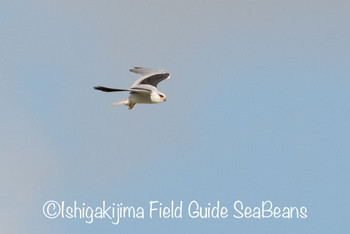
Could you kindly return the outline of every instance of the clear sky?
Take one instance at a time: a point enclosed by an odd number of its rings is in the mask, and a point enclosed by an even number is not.
[[[169,1],[53,0],[13,1],[1,0],[0,5],[0,60],[1,154],[0,173],[1,191],[0,233],[272,233],[346,233],[350,231],[349,214],[350,92],[350,3],[346,1],[276,1],[272,0],[262,1]],[[112,107],[112,103],[126,97],[128,93],[104,93],[93,90],[93,86],[101,85],[118,88],[128,88],[138,77],[127,70],[134,66],[168,69],[172,77],[158,86],[159,90],[167,95],[167,102],[154,105],[137,105],[130,111],[124,106]],[[63,201],[71,207],[74,201],[93,207],[101,206],[102,201],[144,207],[146,219],[123,219],[118,226],[105,219],[86,224],[86,219],[46,218],[41,208],[48,200]],[[237,199],[253,209],[269,199],[277,207],[307,207],[307,218],[233,219],[234,203]],[[193,199],[204,206],[218,201],[230,211],[227,219],[190,219],[186,208]],[[148,214],[148,201],[157,200],[167,205],[183,201],[184,217],[180,219],[149,219]]]

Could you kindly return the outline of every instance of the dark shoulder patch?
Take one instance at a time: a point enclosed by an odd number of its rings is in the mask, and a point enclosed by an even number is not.
[[[158,83],[168,78],[169,77],[169,73],[164,73],[160,74],[156,74],[148,77],[144,79],[139,83],[142,84],[146,84],[151,85],[155,87],[157,87]]]

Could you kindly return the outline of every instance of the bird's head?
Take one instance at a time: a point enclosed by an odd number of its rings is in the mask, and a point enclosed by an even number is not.
[[[166,97],[165,94],[159,92],[158,95],[160,99],[160,102],[166,101]]]

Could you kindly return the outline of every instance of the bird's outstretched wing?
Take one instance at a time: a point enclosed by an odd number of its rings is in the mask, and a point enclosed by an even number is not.
[[[100,86],[96,86],[98,87],[94,87],[94,89],[99,90],[105,92],[113,92],[126,91],[130,91],[126,89],[117,89]]]
[[[139,67],[135,67],[132,69],[130,69],[130,71],[135,73],[140,74],[140,78],[137,80],[135,82],[132,86],[132,88],[142,87],[144,85],[150,85],[156,87],[157,87],[158,83],[170,77],[169,73],[164,69],[160,69],[158,70],[149,68]]]
[[[100,86],[96,86],[98,87],[94,87],[94,89],[99,90],[105,92],[115,92],[126,91],[140,93],[146,93],[148,94],[152,92],[152,90],[144,88],[139,88],[135,87],[137,88],[125,89],[117,89]]]

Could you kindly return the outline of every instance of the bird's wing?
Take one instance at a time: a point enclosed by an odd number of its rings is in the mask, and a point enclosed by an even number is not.
[[[115,92],[126,91],[139,93],[146,94],[150,94],[152,91],[152,89],[148,89],[147,87],[137,87],[129,89],[119,89],[109,88],[101,86],[96,86],[98,87],[94,87],[94,89],[99,90],[105,92]]]
[[[132,88],[137,87],[138,87],[141,85],[150,85],[156,87],[157,87],[158,83],[170,77],[169,73],[165,69],[161,69],[155,70],[155,69],[139,67],[134,67],[136,68],[130,69],[130,71],[135,73],[140,74],[140,78],[133,83]]]
[[[130,70],[130,71],[141,75],[142,76],[149,76],[155,74],[164,73],[168,72],[166,70],[162,69],[156,69],[141,67],[135,67],[131,69]]]

